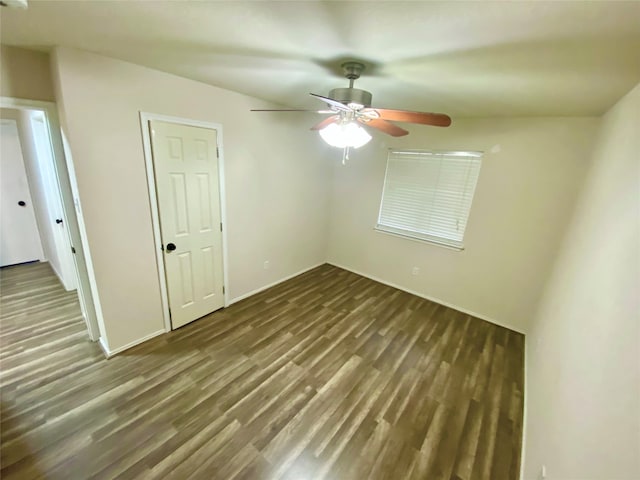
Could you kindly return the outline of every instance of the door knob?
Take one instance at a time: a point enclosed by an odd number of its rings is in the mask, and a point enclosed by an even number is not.
[[[176,250],[176,245],[173,243],[168,243],[166,247],[166,250],[169,252]]]
[[[21,201],[18,202],[18,205],[22,207],[26,206],[26,202],[25,202],[21,200]]]
[[[63,220],[61,219],[56,219],[55,222],[56,220],[56,224],[62,224],[63,222]]]

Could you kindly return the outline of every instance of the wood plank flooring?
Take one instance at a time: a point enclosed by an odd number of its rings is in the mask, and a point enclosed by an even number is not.
[[[0,377],[1,385],[1,478],[6,479],[161,479],[287,480],[392,479],[510,480],[518,478],[523,416],[523,335],[502,328],[329,265],[325,265],[106,361],[97,345],[89,342],[74,293],[65,293],[46,263],[1,269]]]

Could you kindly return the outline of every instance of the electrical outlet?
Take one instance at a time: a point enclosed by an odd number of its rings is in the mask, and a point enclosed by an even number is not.
[[[415,276],[419,275],[420,271],[419,267],[413,267],[411,271],[411,273],[414,277]]]
[[[270,268],[270,263],[268,260],[264,262],[263,267],[266,270]]]

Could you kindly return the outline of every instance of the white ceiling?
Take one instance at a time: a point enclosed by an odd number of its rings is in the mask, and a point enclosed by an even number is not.
[[[290,106],[318,108],[323,106],[306,94],[310,92],[326,95],[331,88],[348,86],[338,66],[346,59],[362,59],[370,66],[355,86],[372,92],[374,106],[441,112],[456,116],[595,115],[603,113],[640,80],[640,2],[584,1],[424,1],[420,2],[344,1],[322,2],[309,1],[201,2],[173,1],[30,1],[28,10],[1,9],[1,43],[45,50],[56,45],[82,48]]]

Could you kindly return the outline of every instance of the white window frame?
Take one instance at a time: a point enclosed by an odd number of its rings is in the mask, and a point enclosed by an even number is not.
[[[375,230],[381,232],[458,250],[464,250],[464,236],[473,201],[482,163],[483,152],[477,151],[455,151],[421,150],[389,149],[379,211]],[[404,228],[394,225],[389,225],[391,219],[383,220],[383,209],[385,205],[385,196],[389,187],[390,163],[393,159],[394,154],[422,156],[424,159],[437,157],[444,159],[448,157],[464,157],[477,160],[477,167],[469,171],[472,176],[470,180],[472,184],[460,185],[465,188],[468,207],[459,212],[456,221],[463,221],[462,231],[459,240],[438,235],[435,228],[430,230],[425,226],[421,231],[408,225]]]

